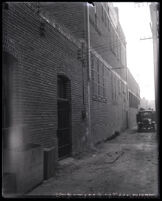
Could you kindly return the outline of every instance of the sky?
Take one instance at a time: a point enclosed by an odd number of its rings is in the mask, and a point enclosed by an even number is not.
[[[127,44],[127,65],[131,72],[134,77],[138,83],[140,87],[140,96],[141,98],[145,97],[148,100],[154,100],[155,98],[154,85],[154,73],[153,52],[153,43],[152,39],[142,40],[139,39],[144,38],[152,37],[150,26],[151,19],[150,18],[149,4],[145,2],[146,3],[141,3],[140,6],[132,2],[121,2],[115,3],[114,1],[113,5],[118,7],[119,11],[119,20],[126,38]]]

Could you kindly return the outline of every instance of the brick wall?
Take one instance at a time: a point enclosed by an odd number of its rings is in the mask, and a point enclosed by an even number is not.
[[[120,131],[124,130],[127,126],[128,100],[127,91],[126,86],[124,81],[126,74],[126,70],[111,70],[111,67],[123,67],[126,65],[125,60],[125,45],[122,38],[118,32],[120,27],[119,25],[115,28],[111,18],[109,14],[109,7],[106,7],[105,4],[99,3],[95,3],[95,7],[89,7],[90,17],[90,40],[91,50],[92,54],[96,55],[97,59],[94,59],[93,63],[92,72],[94,68],[97,72],[97,65],[99,65],[99,71],[98,75],[100,78],[100,71],[104,67],[103,77],[107,79],[99,80],[100,85],[104,81],[105,95],[102,99],[102,94],[97,97],[96,94],[96,79],[97,74],[92,77],[92,94],[91,108],[92,114],[92,130],[94,138],[94,142],[101,141],[109,137],[116,131]],[[119,75],[115,74],[116,71]]]
[[[128,85],[130,90],[138,97],[140,97],[140,90],[139,86],[137,82],[129,70],[129,68],[127,74],[128,81]]]
[[[118,77],[112,86],[111,76],[112,72],[110,70],[109,75],[107,78],[107,85],[105,85],[105,92],[107,95],[107,100],[97,99],[93,95],[93,81],[91,84],[91,117],[92,138],[94,142],[96,142],[108,137],[108,136],[112,135],[115,130],[123,130],[126,126],[126,113],[127,109],[128,101],[124,102],[124,98],[125,94],[117,92],[119,85],[117,80],[122,80]],[[95,50],[100,57],[106,62],[106,65],[110,65],[114,67],[118,67],[126,65],[125,46],[125,41],[121,28],[120,24],[115,28],[111,18],[110,19],[109,12],[107,17],[105,10],[106,9],[102,10],[102,3],[95,3],[95,8],[93,7],[89,6],[90,22],[90,41],[91,51]],[[86,3],[69,3],[71,4],[65,3],[40,3],[42,9],[41,11],[47,18],[52,20],[54,19],[67,29],[70,34],[76,39],[86,39],[86,35],[85,32],[87,31],[86,24]],[[125,79],[126,71],[122,70],[114,70],[117,72]],[[77,132],[80,123],[76,123],[74,118],[74,124]],[[85,77],[84,84],[87,85],[86,73],[87,69],[84,69]],[[87,101],[87,94],[86,92],[87,88],[85,88],[85,101]],[[116,99],[112,98],[115,89],[116,93]],[[102,63],[99,58],[100,71],[101,69]],[[76,109],[75,113],[79,115],[79,110]],[[97,20],[96,21],[95,14],[95,9],[96,9]],[[80,139],[77,146],[79,148]],[[77,108],[80,108],[79,103]],[[78,77],[77,80],[82,79]],[[108,76],[105,73],[104,76]],[[85,139],[85,136],[82,138]],[[75,86],[75,82],[73,86]]]
[[[129,91],[133,97],[138,104],[137,106],[135,103],[136,107],[136,108],[134,107],[132,102],[130,101],[133,101],[129,99],[129,109],[128,113],[129,115],[128,114],[129,119],[128,117],[128,122],[129,128],[132,128],[136,126],[137,125],[136,118],[136,114],[137,114],[140,101],[140,91],[138,83],[136,81],[129,70],[128,71],[128,76],[127,74],[128,79],[128,83]]]
[[[116,27],[110,16],[110,8],[105,5],[107,3],[95,3],[95,7],[89,7],[90,19],[90,38],[91,42],[90,43],[92,48],[100,54],[105,61],[111,66],[115,68],[120,67],[125,67],[126,65],[126,52],[125,41],[123,40],[123,36],[120,33],[119,29],[121,29],[120,24],[118,21]],[[125,79],[126,73],[124,70],[120,70],[116,69],[115,71],[119,74]]]
[[[85,20],[84,22],[85,17],[85,13],[86,3],[84,2],[54,2],[50,3],[44,2],[40,2],[41,12],[47,15],[52,19],[54,19],[59,22],[58,23],[67,28],[70,33],[71,34],[78,39],[84,38],[86,34],[85,31]]]
[[[9,3],[9,10],[3,10],[3,50],[10,53],[19,61],[15,71],[15,86],[17,97],[13,103],[18,105],[18,109],[21,105],[21,117],[16,121],[17,125],[21,125],[26,140],[41,144],[44,148],[53,147],[57,147],[57,139],[56,135],[57,129],[57,74],[65,75],[70,80],[71,90],[72,134],[72,146],[73,154],[83,151],[88,140],[86,133],[88,125],[87,120],[82,118],[82,112],[86,111],[88,98],[87,87],[87,63],[83,64],[76,56],[81,43],[77,40],[86,37],[85,32],[86,29],[85,3],[70,3],[70,5],[66,3],[55,3],[51,5],[42,5],[46,3],[41,3],[40,10],[40,14],[44,15],[46,19],[44,19],[37,14],[38,9],[36,4],[28,3]],[[122,65],[123,59],[118,48],[115,49],[116,53],[112,52],[110,43],[112,36],[108,28],[110,22],[107,22],[103,20],[101,3],[96,7],[97,16],[97,20],[98,27],[96,28],[92,21],[95,20],[95,12],[93,7],[90,7],[90,36],[91,52],[95,54],[93,50],[97,51],[95,57],[98,57],[100,72],[104,64],[105,66],[104,77],[106,77],[106,81],[104,85],[105,89],[105,97],[97,98],[93,96],[93,82],[91,82],[91,118],[92,139],[94,143],[102,140],[112,135],[117,130],[124,130],[127,126],[128,98],[124,80],[121,77],[125,78],[121,71],[119,72],[120,76],[110,70],[110,64],[114,67],[118,67]],[[40,22],[44,23],[44,37],[40,37]],[[55,24],[52,28],[53,20],[59,24],[59,31]],[[60,31],[66,32],[64,36]],[[83,98],[83,86],[84,88],[84,101]],[[105,45],[106,50],[102,47]]]
[[[72,116],[72,131],[73,153],[80,151],[85,143],[83,140],[85,131],[85,121],[82,120],[83,99],[82,84],[82,63],[77,58],[77,53],[78,47],[61,34],[53,27],[43,19],[36,13],[36,10],[27,3],[9,3],[9,10],[3,10],[3,50],[11,54],[18,60],[18,64],[14,70],[15,89],[18,95],[14,102],[19,109],[21,105],[21,111],[22,115],[13,126],[21,127],[22,128],[21,132],[26,141],[41,144],[44,148],[53,147],[57,147],[57,139],[56,135],[57,129],[57,75],[61,73],[65,74],[71,80],[71,94]],[[44,22],[45,32],[45,37],[40,37],[40,22]]]
[[[93,53],[91,53],[91,60],[92,58],[91,65],[92,72],[91,95],[91,109],[92,131],[94,143],[101,141],[109,137],[116,131],[123,131],[127,126],[127,122],[128,100],[128,94],[125,82],[121,78],[121,77],[112,71],[109,67],[104,61],[100,60],[100,57]],[[99,92],[104,89],[104,93]],[[103,83],[103,87],[99,87],[102,85]]]

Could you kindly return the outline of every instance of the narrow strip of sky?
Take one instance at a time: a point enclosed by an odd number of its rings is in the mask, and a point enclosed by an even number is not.
[[[152,39],[142,40],[139,39],[143,38],[147,38],[152,36],[150,25],[151,20],[150,19],[150,14],[149,5],[150,4],[146,3],[137,4],[133,2],[125,3],[126,2],[121,2],[115,3],[114,1],[113,5],[118,7],[119,11],[119,19],[124,32],[126,37],[127,45],[127,63],[128,67],[132,73],[138,83],[140,87],[140,90],[141,98],[145,97],[148,100],[154,100],[155,98],[154,83],[154,74],[153,53],[153,44]]]

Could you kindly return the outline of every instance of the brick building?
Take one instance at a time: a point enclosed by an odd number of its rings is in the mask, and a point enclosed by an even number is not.
[[[4,149],[13,148],[23,146],[28,143],[32,143],[41,145],[44,154],[43,160],[44,178],[48,178],[53,175],[58,160],[70,156],[74,156],[88,149],[96,143],[105,139],[113,135],[115,131],[120,131],[132,126],[135,122],[135,115],[137,111],[139,102],[139,87],[127,67],[126,60],[126,42],[118,17],[118,13],[117,9],[113,7],[112,3],[95,3],[94,8],[85,2],[79,3],[65,3],[61,2],[39,3],[31,3],[5,3],[3,9],[3,139]]]

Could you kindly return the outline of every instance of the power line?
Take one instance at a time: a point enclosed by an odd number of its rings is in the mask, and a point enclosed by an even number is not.
[[[152,37],[148,37],[144,38],[140,38],[140,40],[144,40],[153,39]]]

